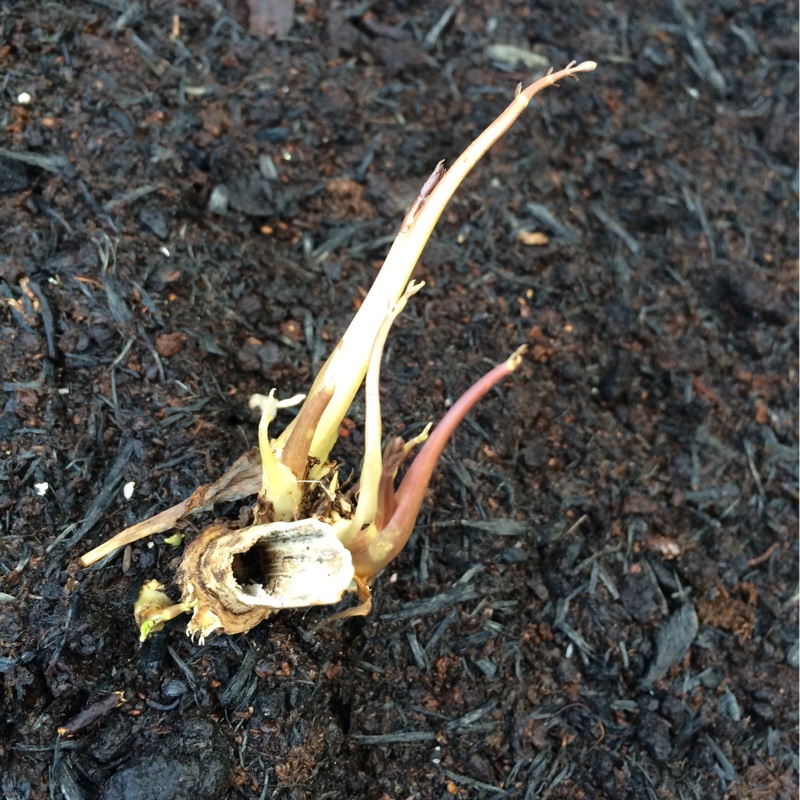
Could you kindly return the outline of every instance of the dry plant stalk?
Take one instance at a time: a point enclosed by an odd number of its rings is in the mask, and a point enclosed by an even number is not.
[[[84,567],[134,541],[171,528],[186,516],[211,509],[215,503],[257,495],[252,525],[240,529],[221,519],[214,522],[187,546],[176,578],[182,592],[181,602],[173,605],[156,580],[145,583],[134,613],[143,638],[180,613],[192,611],[187,633],[203,637],[216,630],[232,633],[247,631],[278,609],[335,603],[348,591],[356,591],[362,603],[336,616],[368,614],[371,606],[370,585],[377,574],[401,551],[411,534],[436,462],[455,428],[483,395],[520,365],[525,349],[524,345],[470,387],[431,432],[430,426],[408,443],[395,437],[381,451],[380,368],[385,341],[395,319],[423,284],[408,281],[418,259],[445,206],[475,164],[511,125],[539,91],[567,77],[596,69],[595,63],[587,61],[547,75],[523,90],[520,84],[513,101],[446,171],[440,162],[403,220],[400,230],[370,291],[339,343],[317,376],[296,418],[276,437],[270,438],[269,427],[280,409],[303,401],[302,396],[280,401],[274,395],[251,397],[251,405],[261,410],[257,447],[242,456],[218,481],[198,489],[184,502],[124,531],[82,557]],[[335,462],[329,459],[341,423],[363,381],[365,385],[365,446],[356,502],[339,489]],[[395,491],[394,478],[412,449],[422,447]]]

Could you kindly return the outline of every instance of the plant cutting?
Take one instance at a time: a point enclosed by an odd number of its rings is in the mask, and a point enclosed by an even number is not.
[[[198,488],[186,501],[122,532],[82,557],[85,567],[133,541],[170,529],[187,516],[210,510],[217,503],[256,495],[251,523],[243,528],[227,520],[215,520],[187,545],[176,576],[182,601],[173,604],[157,581],[147,581],[137,604],[136,615],[142,638],[182,612],[192,612],[187,632],[204,637],[213,631],[236,633],[248,630],[279,609],[335,603],[348,591],[356,592],[361,602],[336,616],[342,617],[369,613],[373,578],[403,549],[411,534],[436,463],[452,433],[476,402],[520,365],[525,351],[524,345],[482,377],[455,402],[437,426],[408,441],[395,437],[383,444],[380,398],[380,371],[384,346],[393,322],[424,284],[410,281],[412,271],[445,206],[475,164],[510,126],[539,91],[567,77],[595,69],[595,63],[586,61],[549,74],[524,89],[520,85],[513,101],[447,170],[439,163],[408,211],[378,276],[347,330],[316,377],[307,395],[280,400],[275,391],[251,398],[251,406],[259,409],[258,446],[245,454],[214,483]],[[339,487],[337,463],[330,457],[342,422],[362,382],[365,387],[364,452],[356,491]],[[281,409],[301,403],[295,419],[274,438],[269,430]],[[396,476],[415,447],[420,449],[395,489]]]

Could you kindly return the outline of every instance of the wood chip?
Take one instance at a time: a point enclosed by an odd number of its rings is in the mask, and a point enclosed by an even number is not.
[[[516,234],[516,239],[523,244],[529,246],[541,246],[549,243],[549,238],[545,233],[525,230],[521,230]]]
[[[286,36],[293,26],[295,5],[294,0],[248,0],[249,14],[248,31],[251,35],[266,38],[272,36]]]
[[[674,664],[678,663],[685,655],[697,634],[699,626],[698,617],[694,607],[691,603],[686,603],[677,611],[669,617],[659,629],[656,642],[656,655],[643,682],[644,687],[648,687],[665,676]]]
[[[490,61],[514,67],[520,64],[531,70],[547,69],[550,65],[549,59],[545,56],[527,49],[505,44],[491,44],[484,50],[486,58]]]
[[[174,332],[160,335],[157,339],[155,344],[157,353],[163,358],[171,357],[177,354],[181,350],[188,339],[186,334],[179,332]]]

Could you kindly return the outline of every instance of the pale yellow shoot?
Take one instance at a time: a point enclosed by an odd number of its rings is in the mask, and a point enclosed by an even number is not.
[[[363,526],[374,521],[377,511],[379,488],[382,471],[382,427],[380,393],[380,367],[386,339],[393,323],[406,306],[408,300],[424,286],[424,282],[411,281],[402,296],[386,311],[374,341],[367,370],[365,389],[365,447],[359,483],[358,501],[355,512],[348,525],[337,525],[336,534],[346,547]]]
[[[285,401],[279,401],[274,398],[274,388],[268,396],[253,395],[249,403],[251,408],[260,408],[261,414],[258,431],[258,440],[262,466],[262,487],[259,493],[259,500],[268,503],[274,515],[274,521],[290,521],[294,519],[296,511],[302,500],[302,489],[296,476],[289,467],[281,463],[269,436],[269,424],[276,416],[278,409],[295,405],[303,399],[302,394]]]
[[[182,603],[174,604],[169,596],[162,591],[164,587],[156,580],[151,580],[144,583],[134,606],[134,617],[140,631],[140,642],[144,642],[150,634],[161,630],[166,622],[192,609],[193,603]]]
[[[412,450],[417,446],[424,443],[428,439],[433,423],[429,422],[425,427],[421,433],[406,442],[403,446],[404,454],[406,458]],[[397,471],[394,472],[395,476]]]

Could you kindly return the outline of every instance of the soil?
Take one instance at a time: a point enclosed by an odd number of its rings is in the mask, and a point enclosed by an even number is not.
[[[461,2],[327,3],[230,0],[25,2],[2,4],[3,142],[0,154],[2,413],[0,417],[0,550],[1,794],[6,798],[341,798],[788,798],[797,796],[798,541],[797,422],[798,91],[796,3],[723,0],[691,4]],[[407,550],[378,578],[372,616],[319,626],[333,608],[281,613],[247,634],[191,642],[181,618],[140,646],[131,606],[143,581],[158,577],[170,592],[180,552],[157,535],[86,571],[77,557],[121,529],[183,499],[257,442],[248,396],[277,386],[280,397],[304,391],[368,288],[403,215],[439,159],[451,160],[505,107],[517,83],[574,60],[596,59],[598,71],[543,93],[469,178],[446,212],[415,274],[427,283],[392,332],[383,374],[385,433],[414,435],[486,369],[526,342],[530,352],[520,370],[483,400],[448,446]],[[345,475],[359,463],[364,408],[357,400],[337,451]]]

